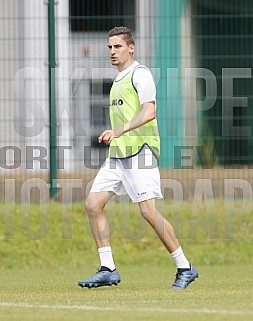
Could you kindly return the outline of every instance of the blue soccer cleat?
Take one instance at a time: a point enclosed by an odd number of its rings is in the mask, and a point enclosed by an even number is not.
[[[190,270],[179,272],[177,272],[175,281],[171,287],[171,289],[184,289],[192,282],[197,278],[198,278],[198,272],[194,266],[192,264],[190,267]]]
[[[116,269],[113,271],[108,270],[110,269],[105,269],[101,268],[96,274],[88,278],[82,280],[78,282],[78,285],[82,287],[89,287],[87,288],[106,286],[117,285],[121,280],[120,276]]]

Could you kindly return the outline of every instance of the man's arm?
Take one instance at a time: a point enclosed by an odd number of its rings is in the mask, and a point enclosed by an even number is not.
[[[140,112],[130,121],[118,128],[113,130],[107,130],[102,133],[98,138],[100,144],[103,140],[106,144],[110,144],[110,142],[115,138],[117,138],[121,136],[121,135],[141,126],[152,120],[156,118],[156,107],[155,102],[147,102],[143,104],[142,103],[142,108]]]

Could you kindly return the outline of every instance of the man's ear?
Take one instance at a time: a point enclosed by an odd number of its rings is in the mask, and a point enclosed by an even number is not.
[[[132,53],[134,52],[135,46],[134,44],[130,44],[129,47],[129,52]]]

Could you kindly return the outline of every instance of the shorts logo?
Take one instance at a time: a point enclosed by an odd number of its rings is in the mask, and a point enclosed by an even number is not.
[[[147,192],[143,192],[141,193],[137,193],[138,195],[139,196],[147,194]]]
[[[123,105],[123,100],[121,99],[113,99],[111,102],[111,106],[119,106]]]

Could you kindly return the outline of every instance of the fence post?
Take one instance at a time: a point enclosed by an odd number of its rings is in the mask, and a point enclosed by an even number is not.
[[[57,126],[56,119],[56,103],[55,80],[55,70],[56,66],[55,47],[55,0],[48,0],[48,33],[49,67],[49,110],[50,130],[49,128],[50,134],[50,156],[49,154],[50,160],[49,178],[50,190],[50,198],[54,198],[57,192],[57,188],[53,183],[57,176],[57,150],[56,127]]]
[[[158,120],[161,136],[161,153],[160,166],[165,168],[169,167],[174,168],[174,146],[182,146],[182,112],[181,89],[181,57],[180,49],[181,29],[181,19],[184,12],[186,0],[159,0],[157,27],[158,32],[157,37],[157,42],[156,46],[157,50],[156,60],[156,67],[160,69],[160,76],[159,85],[157,88],[157,103],[159,107],[157,110],[158,116]]]

